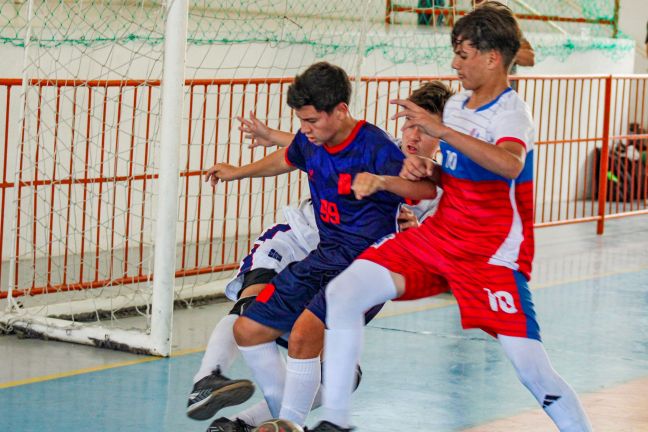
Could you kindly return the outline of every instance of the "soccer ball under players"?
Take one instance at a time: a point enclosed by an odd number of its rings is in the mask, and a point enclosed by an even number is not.
[[[254,432],[303,432],[302,427],[290,421],[281,419],[274,419],[264,422],[252,431]]]

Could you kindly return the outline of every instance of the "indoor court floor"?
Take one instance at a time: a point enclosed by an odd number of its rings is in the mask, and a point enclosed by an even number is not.
[[[594,224],[589,223],[536,230],[536,256],[532,289],[544,341],[555,368],[579,393],[596,431],[648,431],[648,215],[607,221],[605,236],[596,236]],[[389,304],[367,329],[363,361],[363,382],[354,396],[353,422],[359,432],[404,431],[552,431],[556,429],[519,382],[495,340],[477,330],[461,331],[456,303],[449,295],[421,301]],[[0,336],[0,431],[14,432],[149,431],[205,431],[210,421],[192,421],[185,416],[187,396],[205,344],[214,324],[229,310],[230,304],[220,303],[175,313],[174,355],[166,360],[63,343],[18,339],[14,336]],[[239,360],[229,376],[250,376],[246,368]],[[307,424],[313,425],[320,413],[313,411]],[[237,408],[232,408],[222,411],[231,415]],[[249,404],[261,398],[257,392]]]

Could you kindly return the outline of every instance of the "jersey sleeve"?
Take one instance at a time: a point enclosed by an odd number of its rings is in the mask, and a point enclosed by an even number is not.
[[[375,146],[374,161],[374,174],[390,176],[398,176],[402,168],[405,157],[395,142],[384,137],[384,142],[379,145]],[[405,202],[405,198],[399,196],[387,191],[381,191],[374,194],[371,198],[379,201],[396,202]]]
[[[496,145],[505,141],[511,141],[520,143],[524,147],[527,152],[530,151],[533,144],[535,131],[532,119],[530,113],[523,109],[511,110],[504,111],[495,118],[491,127],[492,136]]]
[[[304,146],[307,141],[304,135],[300,132],[296,134],[296,135],[291,144],[287,149],[285,154],[286,162],[290,165],[295,167],[303,171],[306,171],[306,165],[304,151]]]
[[[405,157],[401,150],[398,148],[397,144],[389,140],[385,140],[385,144],[377,148],[377,152],[374,159],[375,160],[374,173],[379,175],[398,176],[402,168]]]

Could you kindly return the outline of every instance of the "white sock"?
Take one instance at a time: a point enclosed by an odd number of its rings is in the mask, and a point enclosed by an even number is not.
[[[241,354],[252,371],[255,381],[260,388],[264,396],[273,417],[277,418],[279,414],[285,384],[286,366],[283,358],[280,353],[276,343],[273,341],[268,343],[247,347],[238,346]]]
[[[316,394],[314,400],[312,404],[311,411],[316,409],[322,406],[323,390],[324,386],[321,383]],[[359,385],[361,380],[361,377],[356,367],[354,380],[353,385],[355,391]],[[323,367],[320,368],[323,370]]]
[[[222,373],[226,373],[234,362],[239,352],[233,334],[233,326],[239,315],[227,314],[216,326],[211,335],[205,352],[202,358],[200,367],[193,380],[194,384],[211,373],[219,367]]]
[[[529,390],[554,422],[561,432],[589,432],[593,430],[574,390],[563,380],[553,368],[541,342],[537,340],[524,338],[499,335],[498,338],[506,354],[513,364],[520,380]]]
[[[273,418],[271,414],[266,401],[263,400],[255,404],[240,412],[236,415],[228,418],[231,420],[238,418],[242,420],[249,425],[254,426],[258,426],[263,422],[269,420]]]
[[[323,390],[323,383],[322,385],[320,381],[320,385],[315,396],[312,404],[311,411],[316,409],[322,406]]]
[[[396,297],[397,291],[389,271],[380,265],[364,260],[357,260],[326,287],[327,313],[326,322],[329,329],[325,332],[323,405],[325,409],[323,418],[343,428],[349,427],[350,417],[350,402],[355,380],[355,370],[360,358],[363,341],[364,328],[364,312],[373,306]]]
[[[325,334],[325,351],[323,397],[323,404],[325,411],[323,418],[343,428],[349,428],[351,395],[353,387],[355,372],[355,366],[359,360],[363,341],[363,329],[361,325],[359,329],[347,330],[327,330]]]
[[[319,356],[311,359],[296,359],[289,356],[287,358],[285,387],[283,397],[279,418],[286,419],[303,426],[307,416],[311,409],[321,381],[321,365]]]

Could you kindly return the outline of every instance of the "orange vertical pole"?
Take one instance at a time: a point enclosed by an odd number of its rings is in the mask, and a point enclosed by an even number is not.
[[[63,285],[67,285],[69,250],[70,250],[69,243],[70,216],[72,204],[72,197],[73,183],[71,180],[68,186],[68,192],[66,213],[64,221],[66,222],[65,227],[65,233],[63,273]],[[75,141],[77,117],[77,99],[78,87],[73,87],[72,114],[71,135],[70,144],[70,156],[68,168],[69,175],[72,177],[74,170]],[[53,181],[56,181],[56,176],[53,172]],[[51,278],[50,274],[47,279]]]
[[[197,209],[196,213],[197,217],[196,224],[196,238],[195,257],[194,264],[196,268],[199,267],[199,260],[200,252],[199,248],[201,239],[201,231],[203,187],[202,174],[205,170],[204,161],[205,163],[205,150],[207,146],[206,140],[207,112],[208,86],[206,83],[203,87],[202,101],[201,124],[200,153],[198,182],[198,194],[199,198],[197,202]],[[190,140],[187,144],[189,146],[191,142]],[[186,219],[184,223],[188,223]]]
[[[602,235],[604,231],[605,207],[606,202],[607,186],[608,157],[609,149],[609,141],[611,106],[612,76],[610,75],[605,78],[605,91],[603,128],[602,145],[599,175],[599,191],[598,196],[599,200],[598,204],[599,208],[598,214],[599,218],[597,224],[597,234]]]
[[[618,34],[619,26],[618,27],[619,20],[620,0],[615,0],[614,5],[614,15],[612,24],[613,30],[612,38],[617,38]]]
[[[189,103],[187,133],[187,143],[185,171],[186,173],[190,172],[191,153],[191,147],[193,128],[193,110],[195,90],[195,86],[193,84],[188,87],[190,92],[189,99]],[[188,235],[187,231],[188,227],[188,223],[184,223],[182,241],[181,264],[181,268],[185,269],[187,265],[186,261],[188,253]],[[189,204],[189,186],[190,179],[187,175],[184,180],[185,184],[183,214],[183,218],[185,222],[188,220],[189,210],[188,208]]]
[[[143,179],[142,192],[143,197],[141,205],[140,233],[139,252],[138,277],[145,276],[143,272],[144,254],[144,229],[147,199],[145,199],[147,192],[147,178],[149,174],[149,148],[151,141],[150,136],[151,126],[152,86],[147,84],[147,99],[145,139],[144,158],[144,172],[145,174]]]
[[[53,140],[51,151],[53,155],[52,171],[51,178],[52,180],[50,192],[50,205],[54,207],[56,186],[56,179],[57,173],[56,169],[58,160],[58,150],[57,145],[58,141],[60,110],[61,88],[57,86],[56,91],[55,116],[55,122]],[[47,286],[53,285],[51,280],[52,272],[53,248],[53,237],[54,209],[49,209],[48,241],[47,264]],[[67,241],[65,247],[65,256],[63,268],[63,283],[66,283],[67,271]],[[68,194],[68,199],[67,208],[69,212],[70,198]],[[66,231],[70,223],[66,223]],[[71,158],[74,151],[70,151]],[[34,212],[34,218],[36,218],[36,212]],[[74,136],[74,132],[72,132],[72,137]],[[67,234],[65,238],[67,239]]]
[[[387,24],[391,24],[392,3],[391,1],[392,0],[386,0],[385,22]]]
[[[135,148],[136,143],[135,142],[136,126],[138,95],[138,87],[136,86],[133,90],[131,129],[130,137],[129,152],[128,171],[126,183],[127,183],[127,200],[126,207],[125,230],[124,239],[125,243],[124,252],[123,272],[124,278],[128,277],[129,267],[129,250],[132,209],[133,184]]]

